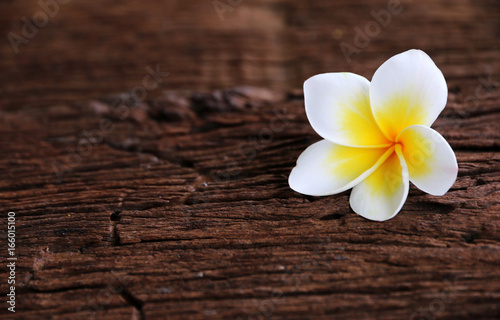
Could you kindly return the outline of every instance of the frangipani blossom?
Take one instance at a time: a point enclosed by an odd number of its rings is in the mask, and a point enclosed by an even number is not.
[[[380,66],[374,75],[371,83],[363,77],[352,73],[326,73],[311,77],[304,84],[305,107],[307,116],[313,129],[324,139],[308,147],[298,158],[296,167],[292,171],[289,178],[290,187],[297,192],[314,196],[323,196],[339,193],[353,188],[350,197],[351,208],[358,214],[370,220],[382,221],[394,217],[401,209],[408,195],[410,181],[421,190],[433,195],[443,195],[451,188],[457,177],[458,167],[455,155],[451,147],[441,135],[430,127],[446,105],[448,92],[444,76],[427,54],[419,50],[410,50],[393,57]]]

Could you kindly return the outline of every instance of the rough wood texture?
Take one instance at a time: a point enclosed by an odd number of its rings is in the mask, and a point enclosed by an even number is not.
[[[16,314],[8,313],[4,301],[0,310],[1,319],[491,319],[500,319],[500,64],[499,55],[500,5],[495,1],[424,1],[402,2],[404,9],[348,63],[339,48],[339,42],[353,43],[355,29],[375,20],[369,11],[387,9],[387,1],[264,1],[243,2],[220,21],[210,1],[96,2],[69,2],[15,55],[6,39],[2,42],[0,132],[0,165],[1,245],[6,249],[7,211],[17,212],[17,257]],[[413,46],[427,51],[444,72],[450,91],[448,106],[433,126],[446,137],[456,152],[460,168],[458,181],[444,197],[429,196],[414,188],[399,216],[384,223],[372,223],[352,213],[348,203],[349,192],[321,198],[303,196],[290,190],[286,179],[300,152],[319,138],[311,129],[304,114],[301,83],[316,72],[351,71],[370,77],[379,65],[389,57]],[[40,8],[35,1],[0,3],[1,33],[20,32],[22,16],[32,16]],[[134,99],[134,90],[159,63],[163,81],[143,99]],[[7,294],[6,250],[2,248],[0,294]]]

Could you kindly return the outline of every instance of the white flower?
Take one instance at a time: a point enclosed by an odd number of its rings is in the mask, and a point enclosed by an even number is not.
[[[300,156],[289,178],[290,188],[306,195],[321,196],[335,194],[353,188],[350,197],[351,208],[358,214],[370,220],[382,221],[394,217],[401,209],[408,195],[410,181],[421,190],[433,195],[443,195],[449,190],[457,178],[458,166],[454,152],[444,138],[430,127],[446,105],[448,92],[446,82],[442,73],[427,54],[419,50],[410,50],[390,58],[375,73],[371,83],[363,77],[352,73],[326,73],[311,77],[304,84],[305,105],[307,116],[313,129],[324,139],[308,147]]]

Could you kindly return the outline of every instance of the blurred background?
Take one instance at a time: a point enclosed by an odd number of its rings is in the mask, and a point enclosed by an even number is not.
[[[145,1],[18,0],[0,2],[1,53],[0,94],[2,105],[34,103],[38,105],[90,99],[109,94],[129,91],[142,81],[148,66],[154,67],[158,64],[161,71],[170,75],[157,90],[209,90],[245,85],[288,90],[301,87],[304,80],[318,72],[347,71],[362,74],[370,79],[376,67],[391,56],[411,48],[420,48],[429,54],[452,82],[467,80],[475,81],[478,75],[488,73],[495,65],[498,69],[500,17],[498,2],[493,0],[421,0],[293,1],[275,0],[193,0]],[[464,56],[471,57],[472,61],[462,61]]]

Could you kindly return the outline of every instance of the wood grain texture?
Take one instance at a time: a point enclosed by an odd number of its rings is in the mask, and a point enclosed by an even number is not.
[[[0,121],[0,167],[1,245],[6,244],[6,212],[17,212],[17,313],[7,313],[5,302],[0,309],[1,319],[496,319],[500,318],[500,53],[499,49],[500,7],[496,1],[436,1],[402,2],[403,10],[348,63],[339,47],[340,42],[354,43],[355,29],[375,20],[369,12],[387,9],[388,1],[244,1],[220,21],[210,1],[130,2],[119,4],[106,0],[99,3],[70,1],[15,55],[7,40],[2,43]],[[301,83],[308,77],[319,72],[348,71],[370,76],[388,57],[414,46],[426,50],[442,70],[450,87],[447,107],[432,127],[444,135],[457,154],[460,177],[445,197],[430,196],[412,187],[406,204],[396,218],[379,224],[355,215],[349,207],[349,192],[327,197],[306,197],[288,188],[287,177],[301,151],[319,139],[306,120]],[[20,30],[22,16],[31,16],[40,9],[35,1],[0,3],[2,34]],[[159,64],[163,80],[142,99],[136,98],[145,76]],[[7,279],[6,256],[2,254],[0,279]],[[6,280],[1,280],[0,291],[3,297],[8,291]]]

